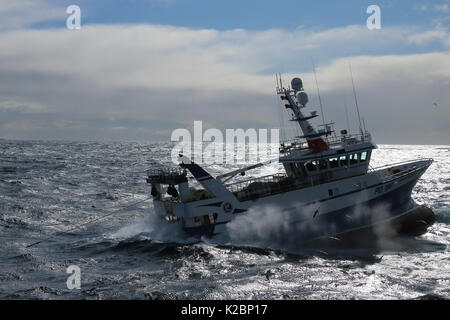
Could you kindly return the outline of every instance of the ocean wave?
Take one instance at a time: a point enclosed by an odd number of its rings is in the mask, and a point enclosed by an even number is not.
[[[440,223],[450,224],[450,208],[444,208],[440,209],[435,209],[434,211],[436,215],[436,221]]]
[[[374,160],[380,165],[417,157],[432,157],[436,161],[421,178],[413,193],[415,199],[433,208],[438,220],[422,238],[396,242],[381,253],[372,251],[302,250],[294,242],[286,246],[282,239],[266,233],[265,224],[256,235],[256,241],[223,241],[216,239],[189,237],[178,224],[170,225],[155,216],[151,201],[117,213],[103,220],[68,233],[59,233],[113,210],[121,204],[147,198],[151,187],[145,182],[148,167],[170,165],[171,143],[33,142],[11,141],[3,144],[0,159],[0,229],[4,245],[0,246],[2,299],[108,299],[210,298],[215,299],[252,298],[275,299],[284,297],[310,299],[352,299],[399,299],[449,297],[447,277],[449,273],[448,236],[450,217],[448,197],[449,166],[448,147],[384,145],[374,151]],[[72,264],[80,266],[82,273],[82,290],[65,290],[66,268]],[[213,165],[214,174],[220,174],[237,167]],[[43,240],[50,236],[55,237],[27,249],[27,244]],[[236,225],[235,234],[246,229]],[[256,174],[270,174],[256,170]]]

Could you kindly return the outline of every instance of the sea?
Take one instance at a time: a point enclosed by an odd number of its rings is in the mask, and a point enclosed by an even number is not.
[[[147,169],[174,166],[171,160],[172,143],[112,142],[76,142],[0,140],[0,299],[86,299],[90,300],[129,299],[137,300],[156,299],[286,299],[290,300],[409,299],[450,299],[450,146],[418,145],[379,145],[372,155],[371,166],[375,167],[406,160],[433,158],[434,162],[418,182],[412,194],[414,200],[433,209],[437,220],[422,237],[392,239],[376,249],[352,248],[335,251],[327,249],[307,250],[286,242],[276,235],[276,226],[254,234],[245,244],[236,239],[195,238],[186,236],[177,224],[168,226],[155,215],[150,195],[150,185],[145,182]],[[249,173],[256,177],[279,172],[281,168],[277,162]],[[243,166],[214,164],[205,168],[214,176]]]

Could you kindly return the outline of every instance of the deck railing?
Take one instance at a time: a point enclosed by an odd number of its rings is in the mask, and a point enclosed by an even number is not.
[[[161,168],[151,169],[147,170],[147,175],[150,176],[160,176],[179,175],[183,175],[185,171],[180,168],[172,167],[164,167],[166,168]]]
[[[285,174],[275,174],[241,181],[226,185],[227,189],[234,193],[239,200],[243,201],[264,196],[276,194],[303,188],[312,185],[311,181],[303,181],[301,182],[290,177]]]
[[[147,182],[150,183],[174,184],[176,184],[187,181],[187,173],[180,168],[168,167],[164,168],[153,169],[147,170],[147,177],[148,175]]]
[[[305,180],[300,181],[293,178],[284,173],[278,173],[276,174],[268,175],[235,182],[230,184],[226,184],[225,187],[236,195],[240,201],[243,201],[259,197],[300,189],[329,182],[334,180],[320,175],[313,177],[309,177]],[[427,158],[421,159],[404,161],[380,166],[374,168],[369,166],[368,172],[375,174],[384,182],[396,179],[411,172],[420,170],[430,165],[433,159]],[[163,169],[156,169],[148,171],[149,176],[158,177],[168,177],[181,176],[185,177],[185,172],[178,168],[167,168]],[[416,165],[408,167],[408,165],[419,162],[422,162]],[[167,201],[169,199],[162,199]]]
[[[340,135],[341,136],[324,137],[324,139],[330,147],[342,144],[348,145],[360,143],[370,141],[371,137],[370,133],[367,132],[362,134]],[[284,146],[280,148],[280,152],[284,155],[288,155],[299,151],[306,150],[309,148],[307,143],[305,139],[301,138],[297,138],[293,139],[287,140],[283,142]],[[292,147],[286,145],[291,143]]]
[[[241,201],[263,196],[300,189],[330,182],[336,179],[326,177],[321,175],[313,177],[309,177],[302,181],[296,180],[284,174],[274,174],[261,177],[254,178],[226,185],[226,187],[238,197]],[[414,171],[420,170],[429,165],[434,160],[426,158],[426,159],[410,160],[382,166],[375,168],[370,167],[369,171],[367,172],[376,174],[384,182],[396,179],[404,175],[406,175]],[[401,168],[401,166],[411,164],[418,161],[424,161],[424,163],[420,165],[407,168]],[[390,171],[386,169],[394,169]]]
[[[434,160],[430,158],[420,158],[415,160],[408,160],[389,164],[380,166],[374,168],[370,166],[368,171],[375,174],[384,182],[398,178],[401,176],[406,175],[410,172],[420,170],[430,165]],[[405,168],[400,170],[398,167],[404,166],[415,163],[423,160],[423,164],[413,166],[409,168]],[[397,168],[400,171],[396,171]]]

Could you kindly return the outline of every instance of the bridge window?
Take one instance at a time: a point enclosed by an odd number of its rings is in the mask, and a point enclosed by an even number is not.
[[[365,162],[367,159],[367,152],[362,152],[360,155],[360,162]]]
[[[319,160],[319,169],[323,170],[327,169],[327,161],[325,160]]]
[[[300,178],[305,176],[306,175],[306,171],[303,163],[293,163],[291,164],[285,164],[286,168],[291,170],[294,176],[300,177]]]
[[[350,165],[357,164],[358,162],[358,154],[351,154],[350,157]]]
[[[340,166],[346,166],[348,165],[348,161],[347,156],[342,156],[339,158],[340,164]]]
[[[337,168],[339,165],[338,158],[330,158],[329,161],[330,168]]]
[[[300,170],[301,174],[306,175],[306,172],[305,168],[304,163],[297,163],[297,168]]]
[[[305,165],[308,171],[315,171],[316,169],[316,162],[314,161],[310,162],[307,162]]]

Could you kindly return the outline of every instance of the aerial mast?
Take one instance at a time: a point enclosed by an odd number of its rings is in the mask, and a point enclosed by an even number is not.
[[[299,78],[294,78],[291,82],[291,87],[287,88],[281,88],[278,92],[282,100],[287,100],[288,102],[285,107],[292,110],[294,114],[294,118],[290,121],[297,121],[304,135],[298,138],[305,138],[308,144],[309,148],[313,150],[313,153],[324,151],[329,149],[328,144],[320,137],[328,133],[326,132],[317,132],[309,122],[308,120],[317,117],[317,112],[313,111],[310,115],[304,115],[300,109],[305,107],[309,100],[307,95],[303,88],[303,81]]]
[[[323,111],[322,102],[319,87],[316,72],[316,70],[313,58],[311,58],[312,62],[312,63],[314,74],[317,90],[319,102],[322,118],[322,120],[324,128],[325,128],[324,112]]]
[[[360,128],[361,135],[362,133],[363,135],[363,131],[362,127],[360,114],[359,110],[359,106],[358,104],[356,92],[354,83],[352,70],[351,66],[350,61],[348,61],[350,72],[352,85],[355,102],[358,116]]]

